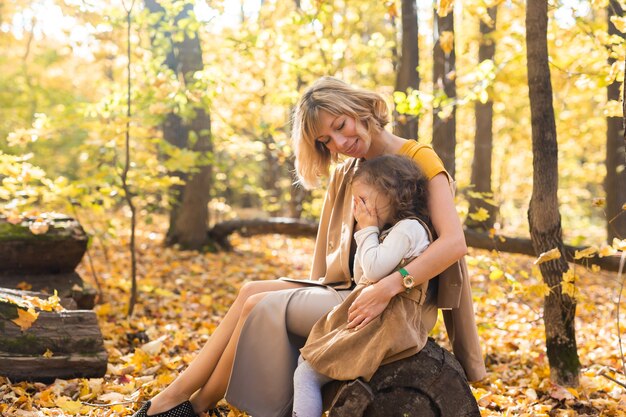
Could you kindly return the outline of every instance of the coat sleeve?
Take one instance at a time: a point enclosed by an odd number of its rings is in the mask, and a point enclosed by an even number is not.
[[[475,315],[473,307],[472,297],[466,263],[463,257],[459,262],[462,272],[465,276],[461,288],[459,307],[442,311],[446,330],[455,356],[464,369],[468,380],[471,381],[478,381],[486,376],[486,371],[478,336],[475,320]]]

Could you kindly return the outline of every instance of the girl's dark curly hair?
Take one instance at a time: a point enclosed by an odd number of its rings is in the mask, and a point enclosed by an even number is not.
[[[426,223],[432,232],[433,231],[428,209],[428,197],[427,178],[413,160],[407,157],[398,155],[384,155],[368,160],[362,161],[352,178],[352,182],[362,181],[366,184],[373,186],[376,190],[389,198],[392,209],[392,224],[409,217],[417,217]]]

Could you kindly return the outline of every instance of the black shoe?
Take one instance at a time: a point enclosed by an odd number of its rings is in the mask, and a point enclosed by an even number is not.
[[[230,411],[230,409],[226,407],[222,406],[217,406],[217,407],[207,411],[208,416],[211,417],[227,417]]]
[[[167,411],[161,413],[148,415],[147,413],[151,405],[151,401],[147,401],[132,417],[197,417],[190,402],[186,401],[171,409]]]

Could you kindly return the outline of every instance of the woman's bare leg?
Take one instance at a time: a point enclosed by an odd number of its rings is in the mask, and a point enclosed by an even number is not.
[[[191,402],[195,411],[199,413],[213,407],[224,397],[228,384],[232,368],[236,350],[241,330],[249,314],[252,310],[268,293],[268,292],[251,295],[245,302],[238,322],[225,349],[209,379],[203,387],[191,397]]]
[[[179,375],[166,389],[151,399],[151,405],[149,411],[150,415],[166,411],[189,399],[193,393],[206,386],[207,382],[214,372],[219,361],[230,342],[238,325],[245,304],[248,299],[256,294],[292,288],[299,288],[301,284],[278,280],[270,281],[252,281],[243,286],[233,304],[210,338],[184,372]],[[238,337],[238,332],[234,342],[235,348]],[[226,375],[226,385],[229,379]],[[229,362],[232,364],[232,357]],[[218,376],[217,380],[222,379]]]

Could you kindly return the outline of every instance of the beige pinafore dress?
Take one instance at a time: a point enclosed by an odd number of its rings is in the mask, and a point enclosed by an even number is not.
[[[369,381],[380,365],[408,357],[420,351],[426,344],[430,328],[425,328],[422,318],[422,308],[427,296],[428,282],[419,285],[407,292],[403,292],[392,298],[389,304],[381,314],[359,330],[346,328],[348,321],[348,310],[354,301],[371,282],[363,278],[356,277],[359,283],[350,295],[340,304],[315,324],[307,340],[305,347],[301,349],[302,355],[316,371],[336,380],[352,380],[360,377]],[[426,230],[430,241],[432,241],[432,235],[424,222],[416,218]],[[415,258],[404,258],[398,267],[404,266]],[[389,229],[379,235],[381,243],[388,233]]]

